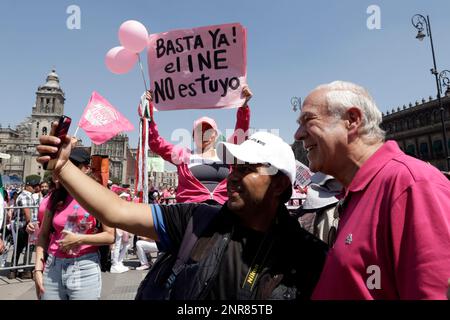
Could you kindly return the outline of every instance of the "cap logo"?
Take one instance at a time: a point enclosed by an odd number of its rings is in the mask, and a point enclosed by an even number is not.
[[[266,145],[266,143],[262,141],[255,138],[250,138],[249,140],[253,141],[264,146]]]
[[[352,238],[352,234],[350,234],[352,233],[348,234],[345,240],[345,244],[351,245],[349,244],[351,244],[353,239]]]

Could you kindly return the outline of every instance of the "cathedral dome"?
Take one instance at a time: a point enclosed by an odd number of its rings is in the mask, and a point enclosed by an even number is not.
[[[47,75],[46,83],[41,87],[46,88],[46,87],[49,88],[60,89],[59,78],[54,69]]]

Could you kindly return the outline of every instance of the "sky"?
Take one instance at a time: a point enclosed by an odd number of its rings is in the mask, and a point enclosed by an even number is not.
[[[38,1],[0,0],[0,124],[15,126],[31,114],[37,88],[44,83],[48,73],[55,68],[66,97],[65,114],[72,117],[74,123],[78,122],[92,92],[97,91],[107,99],[134,124],[135,130],[128,133],[131,147],[136,147],[138,139],[138,123],[137,106],[141,95],[145,90],[139,68],[135,67],[127,74],[115,75],[106,68],[104,61],[106,52],[119,44],[117,33],[120,25],[126,20],[139,20],[152,33],[226,23],[238,22],[247,28],[247,81],[254,95],[249,104],[251,108],[251,127],[256,129],[277,130],[285,142],[292,143],[299,111],[294,112],[290,99],[295,96],[303,98],[318,85],[336,80],[347,80],[368,88],[382,112],[431,96],[436,97],[436,84],[430,72],[432,61],[429,37],[420,42],[415,39],[417,31],[411,24],[411,17],[417,13],[430,16],[438,70],[450,69],[450,21],[448,17],[450,10],[450,1],[442,0],[417,1],[413,0],[368,1],[364,0],[266,1],[230,0],[225,1],[207,0],[134,0],[122,1],[42,0]],[[155,116],[161,135],[169,140],[176,128],[191,130],[193,121],[202,115],[215,118],[221,130],[234,128],[236,109],[221,110],[185,110],[158,112]],[[71,14],[66,12],[70,5],[77,5],[81,11],[80,29],[68,29],[66,23]],[[366,9],[375,4],[380,10],[380,29],[369,29],[367,22],[374,13]],[[85,145],[90,146],[90,139],[80,130],[79,136]],[[147,65],[144,51],[141,55],[146,71]]]

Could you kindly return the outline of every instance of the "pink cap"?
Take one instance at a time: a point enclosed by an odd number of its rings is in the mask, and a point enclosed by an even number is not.
[[[202,117],[194,121],[193,129],[194,127],[194,129],[199,125],[202,123],[207,123],[216,131],[218,130],[216,122],[211,118],[207,117]]]

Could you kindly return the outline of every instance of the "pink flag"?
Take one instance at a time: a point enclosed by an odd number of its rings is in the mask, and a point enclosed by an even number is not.
[[[121,132],[126,131],[131,131],[135,128],[131,123],[104,98],[101,95],[94,91],[91,96],[89,103],[86,107],[79,123],[79,125],[87,134],[94,144],[99,145],[109,140]]]

